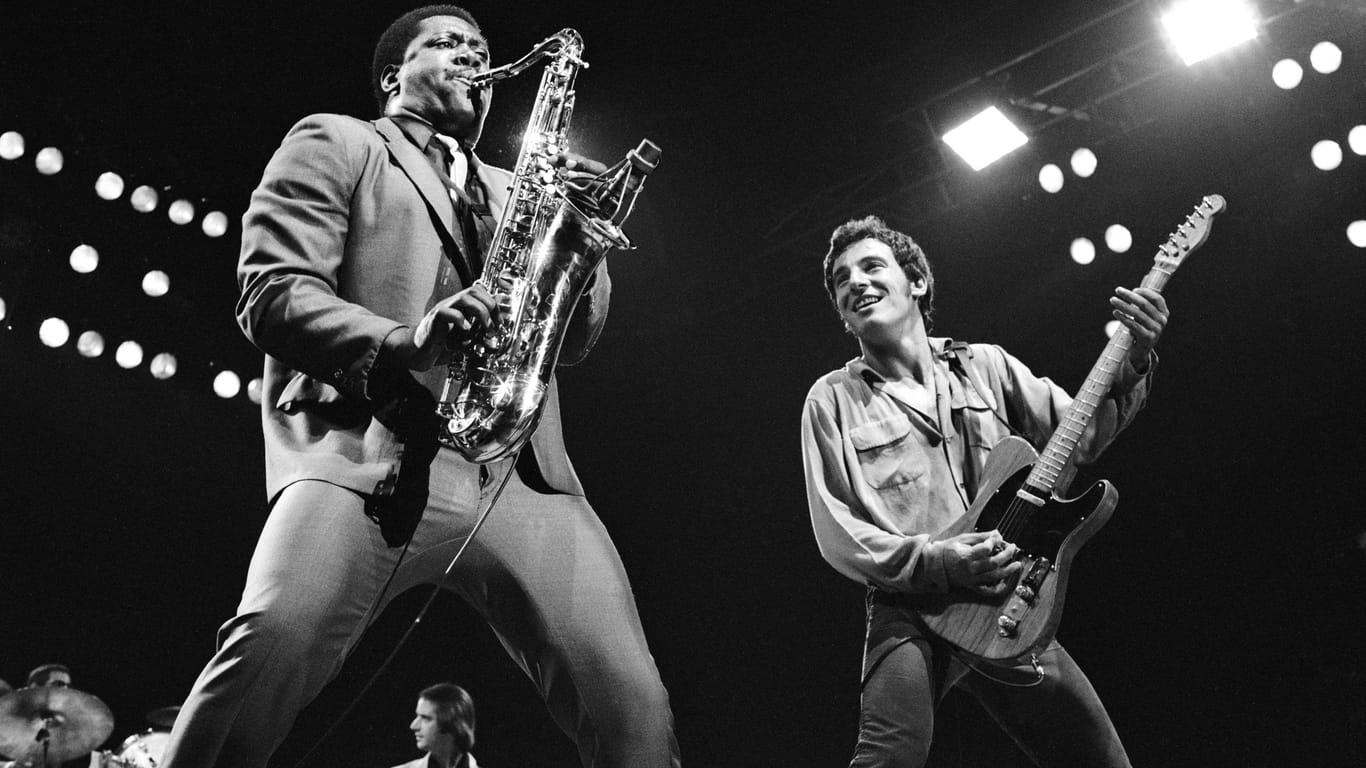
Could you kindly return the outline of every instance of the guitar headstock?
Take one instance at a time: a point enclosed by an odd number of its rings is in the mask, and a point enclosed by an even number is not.
[[[1226,210],[1226,200],[1218,194],[1206,195],[1192,212],[1159,249],[1155,259],[1156,266],[1170,272],[1180,266],[1186,258],[1206,241],[1211,229],[1213,216]]]

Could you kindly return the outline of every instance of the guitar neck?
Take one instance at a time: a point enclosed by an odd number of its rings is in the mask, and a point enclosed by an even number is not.
[[[1026,487],[1045,495],[1054,491],[1065,466],[1075,451],[1088,425],[1118,376],[1132,343],[1132,337],[1127,328],[1121,327],[1110,339],[1079,391],[1073,403],[1064,415],[1026,481]],[[1159,259],[1140,284],[1160,292],[1171,277],[1172,271]]]

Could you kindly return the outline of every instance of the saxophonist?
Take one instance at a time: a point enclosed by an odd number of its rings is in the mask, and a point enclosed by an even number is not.
[[[589,503],[564,449],[556,390],[549,390],[539,428],[518,459],[476,466],[437,444],[435,406],[449,353],[500,310],[490,291],[472,281],[505,200],[510,174],[481,163],[474,153],[491,95],[467,79],[490,68],[489,46],[473,16],[457,6],[428,6],[406,13],[385,30],[374,51],[371,80],[382,117],[372,121],[319,113],[298,121],[269,162],[243,219],[237,318],[244,332],[265,354],[262,406],[267,492],[272,507],[252,559],[236,615],[220,628],[217,648],[181,709],[163,763],[171,768],[264,766],[301,710],[334,676],[371,621],[393,597],[416,585],[436,583],[505,478],[495,509],[445,584],[476,609],[538,689],[553,719],[575,743],[584,766],[648,767],[679,765],[668,698],[649,650],[619,554]],[[598,268],[566,333],[560,361],[577,363],[590,349],[606,316],[610,284],[605,268]],[[565,173],[601,173],[600,163],[569,155],[558,160]]]

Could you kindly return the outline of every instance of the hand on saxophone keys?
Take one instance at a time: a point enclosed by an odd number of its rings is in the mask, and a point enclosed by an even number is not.
[[[411,370],[425,371],[437,364],[449,350],[457,348],[469,340],[476,338],[481,331],[494,323],[506,304],[499,299],[511,286],[500,281],[501,294],[493,294],[481,283],[476,283],[441,301],[432,307],[412,332],[406,343],[399,338],[387,352]]]
[[[561,169],[561,176],[567,182],[584,181],[594,178],[606,172],[609,168],[599,161],[570,152],[560,152],[552,159],[552,166]]]

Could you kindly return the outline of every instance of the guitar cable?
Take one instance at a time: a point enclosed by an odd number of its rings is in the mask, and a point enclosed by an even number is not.
[[[465,539],[446,567],[440,579],[435,582],[426,600],[390,652],[332,723],[314,742],[307,752],[293,764],[292,768],[301,768],[309,763],[315,754],[330,738],[364,698],[387,670],[415,631],[448,581],[454,569],[495,507],[512,475],[521,452],[520,447],[508,463],[508,469],[499,483],[483,512],[479,514]],[[367,629],[398,571],[411,544],[412,538],[411,534],[385,583],[366,616],[362,631]]]

